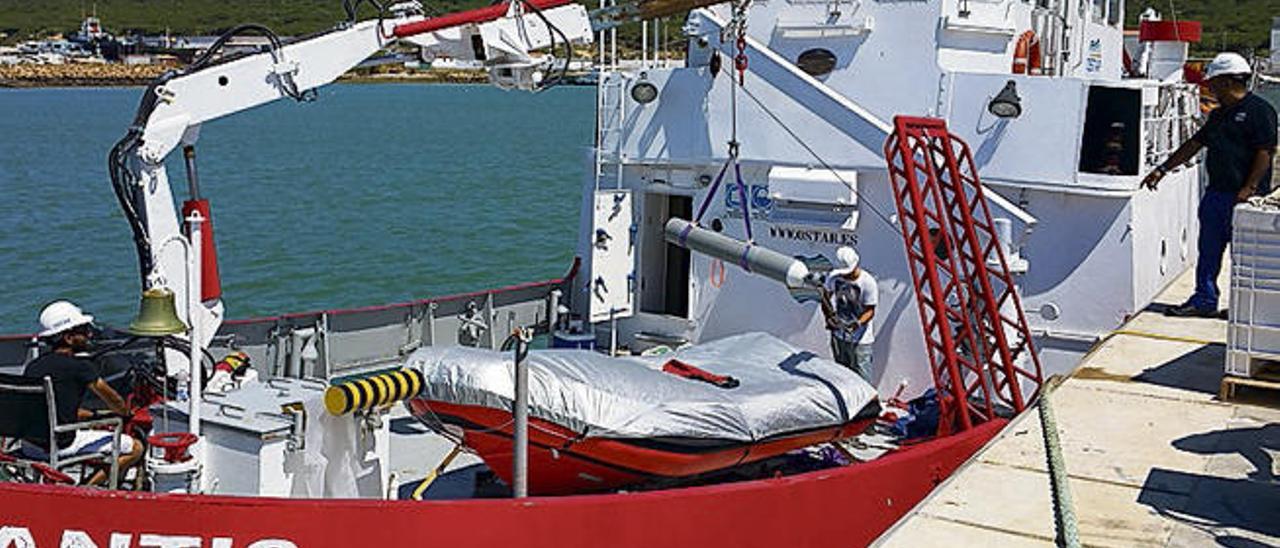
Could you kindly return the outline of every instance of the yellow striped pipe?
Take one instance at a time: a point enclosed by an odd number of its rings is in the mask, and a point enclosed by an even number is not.
[[[404,400],[414,396],[422,389],[424,381],[419,370],[403,369],[331,385],[325,392],[325,405],[330,414],[337,416],[343,415],[359,410],[366,410]]]

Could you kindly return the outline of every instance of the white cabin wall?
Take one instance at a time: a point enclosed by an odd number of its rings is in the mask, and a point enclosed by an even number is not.
[[[1022,248],[1022,257],[1029,262],[1029,270],[1018,279],[1028,320],[1033,330],[1082,340],[1099,338],[1147,305],[1155,295],[1195,262],[1195,211],[1199,190],[1194,168],[1170,175],[1156,192],[1139,190],[1107,196],[1076,194],[997,183],[990,186],[1012,202],[1020,204],[1040,221]],[[1161,256],[1161,241],[1166,252]]]
[[[1033,330],[1056,332],[1084,337],[1097,337],[1120,323],[1131,313],[1134,299],[1131,284],[1116,282],[1132,279],[1134,235],[1130,229],[1130,209],[1127,199],[1076,195],[1053,191],[996,187],[1001,194],[1018,203],[1038,219],[1039,223],[1024,247],[1022,255],[1029,263],[1028,272],[1019,279],[1025,311]]]
[[[944,0],[942,4],[937,34],[938,49],[938,63],[944,70],[970,72],[1006,74],[1010,73],[1017,41],[1023,32],[1032,29],[1032,5],[1022,0],[987,1],[983,0]]]
[[[841,19],[856,25],[870,18],[872,29],[863,35],[855,37],[796,39],[782,40],[773,33],[779,21],[795,21],[808,17],[815,22],[823,20],[826,13],[826,4],[780,1],[772,1],[751,7],[747,31],[755,38],[794,62],[799,53],[812,47],[823,47],[837,53],[838,63],[835,71],[819,80],[889,122],[894,114],[922,115],[932,112],[936,105],[937,85],[941,73],[934,48],[941,6],[935,2],[912,2],[862,1],[856,11],[844,10]],[[725,59],[725,69],[730,68],[732,59]]]
[[[624,124],[625,141],[622,152],[629,162],[663,164],[697,164],[722,162],[727,156],[727,143],[732,135],[733,100],[729,76],[723,71],[713,84],[708,70],[704,68],[649,71],[647,78],[659,88],[659,99],[647,105],[637,105],[628,98],[628,117]],[[801,103],[749,72],[746,81],[753,94],[760,100],[825,161],[834,165],[884,168],[881,152],[863,145],[832,122],[842,114],[822,110],[814,111],[814,105]],[[798,164],[817,163],[813,156],[764,111],[742,93],[738,92],[738,136],[741,157],[748,161],[775,162]]]
[[[1032,184],[1072,184],[1075,180],[1086,104],[1087,82],[1075,79],[1040,77],[1036,76],[959,73],[954,75],[946,97],[948,129],[965,140],[970,145],[978,171],[984,180],[1014,181]],[[987,105],[1011,79],[1015,82],[1023,109],[1021,116],[1011,119],[998,119],[987,110]]]
[[[1117,80],[1121,78],[1123,66],[1123,2],[1118,0],[1076,0],[1080,4],[1074,5],[1070,11],[1071,17],[1079,19],[1072,23],[1073,29],[1069,31],[1071,55],[1067,74],[1082,78],[1100,80]],[[1107,11],[1111,8],[1121,10],[1113,25]]]
[[[1155,192],[1139,190],[1131,202],[1134,239],[1132,293],[1134,298],[1129,307],[1136,311],[1142,308],[1181,273],[1192,266],[1197,256],[1198,221],[1196,213],[1199,197],[1199,165],[1194,165],[1167,175]]]

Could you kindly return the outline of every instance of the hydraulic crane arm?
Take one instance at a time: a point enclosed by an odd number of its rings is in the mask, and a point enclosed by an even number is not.
[[[274,36],[270,50],[221,61],[212,61],[162,76],[146,89],[134,125],[113,150],[108,163],[113,185],[134,234],[144,287],[163,285],[173,290],[178,303],[188,302],[187,253],[182,245],[169,245],[183,241],[181,226],[164,161],[179,145],[194,147],[202,123],[286,97],[304,100],[312,89],[331,82],[394,40],[382,34],[389,21],[365,21],[293,43],[277,46]],[[185,306],[179,306],[180,313],[190,325],[197,325],[200,345],[206,346],[222,321],[222,303],[216,294],[201,297],[203,306],[197,307],[193,318],[187,317]],[[194,172],[194,152],[187,153],[192,201],[200,198]]]
[[[397,40],[416,44],[439,55],[483,61],[493,83],[510,88],[539,89],[556,58],[532,53],[541,50],[590,43],[595,32],[632,20],[668,15],[714,3],[708,0],[644,0],[590,13],[568,0],[521,0],[428,19],[419,10],[399,4],[396,16],[348,24],[286,45],[264,28],[250,25],[242,28],[267,34],[271,41],[269,50],[216,61],[213,51],[185,69],[166,73],[147,88],[132,127],[110,152],[109,165],[113,187],[133,231],[144,288],[163,285],[173,290],[178,303],[188,302],[190,291],[202,292],[192,317],[186,317],[185,306],[179,306],[180,313],[195,329],[196,341],[206,347],[221,323],[223,309],[219,293],[188,287],[187,252],[174,242],[185,242],[164,161],[176,148],[185,147],[191,202],[200,200],[194,149],[202,123],[283,98],[309,99],[316,88],[332,81]],[[171,355],[172,362],[182,362],[182,356]],[[212,250],[204,250],[206,260],[213,255]]]
[[[572,56],[571,46],[590,43],[595,33],[613,28],[626,23],[671,15],[719,3],[724,0],[640,0],[622,3],[588,12],[584,7],[569,0],[509,0],[490,6],[396,25],[391,34],[422,47],[424,54],[461,60],[482,62],[489,69],[491,82],[503,88],[538,89],[559,60],[563,71]],[[533,51],[551,48],[553,56],[557,47],[565,47],[561,60],[549,55],[532,55]]]

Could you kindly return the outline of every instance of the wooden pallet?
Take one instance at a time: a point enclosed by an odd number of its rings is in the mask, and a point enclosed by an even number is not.
[[[1251,388],[1267,390],[1276,395],[1280,395],[1280,364],[1273,362],[1264,366],[1251,377],[1243,377],[1224,375],[1220,386],[1219,399],[1225,401],[1230,401],[1236,399],[1236,389],[1242,386]]]

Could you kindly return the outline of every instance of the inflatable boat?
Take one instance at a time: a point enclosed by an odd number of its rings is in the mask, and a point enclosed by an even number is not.
[[[858,435],[877,418],[880,408],[874,388],[847,368],[763,333],[748,333],[652,357],[609,357],[589,350],[534,350],[526,358],[530,375],[529,492],[548,495],[610,491],[650,482],[695,477],[752,463],[797,449]],[[460,443],[477,453],[502,481],[511,482],[513,405],[513,354],[465,347],[427,347],[411,353],[406,366],[423,372],[424,389],[406,404],[414,415],[430,427],[457,435]]]

